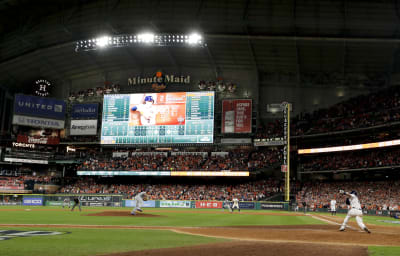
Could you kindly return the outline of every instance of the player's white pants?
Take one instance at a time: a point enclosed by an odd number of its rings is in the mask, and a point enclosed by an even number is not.
[[[336,211],[336,207],[331,207],[331,212],[335,212]]]
[[[136,207],[131,211],[134,212],[138,209],[142,209],[141,208],[143,204],[143,199],[139,198],[135,199],[136,201]]]
[[[233,206],[231,208],[232,212],[236,207],[236,210],[237,208],[240,213],[240,209],[238,204],[233,204]]]
[[[363,214],[361,210],[352,208],[348,212],[341,227],[343,230],[346,226],[348,221],[351,217],[355,217],[356,219],[356,221],[360,228],[363,229],[366,227],[363,222],[362,218]]]

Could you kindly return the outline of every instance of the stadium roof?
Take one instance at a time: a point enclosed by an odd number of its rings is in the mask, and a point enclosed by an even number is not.
[[[87,76],[125,69],[141,69],[149,67],[157,63],[157,67],[168,67],[211,68],[217,73],[225,69],[255,69],[259,71],[260,83],[265,86],[271,83],[334,86],[340,85],[349,86],[362,78],[371,81],[368,85],[378,87],[390,84],[391,75],[400,71],[398,57],[400,38],[400,7],[397,1],[372,1],[296,0],[290,1],[220,0],[198,0],[194,1],[178,0],[165,1],[157,0],[136,1],[112,0],[97,1],[83,0],[53,1],[49,0],[0,0],[0,86],[20,88],[40,76],[64,83]],[[77,53],[73,49],[77,40],[92,38],[105,34],[112,35],[137,33],[143,31],[153,31],[157,33],[187,33],[195,30],[203,33],[207,47],[196,50],[188,48],[169,47],[144,50],[139,47],[128,47]]]

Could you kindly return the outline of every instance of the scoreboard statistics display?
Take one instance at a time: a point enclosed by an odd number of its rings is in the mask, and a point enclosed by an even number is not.
[[[101,135],[101,144],[161,144],[184,143],[213,143],[214,115],[214,91],[202,91],[200,92],[153,93],[137,94],[113,94],[104,96],[103,107]]]

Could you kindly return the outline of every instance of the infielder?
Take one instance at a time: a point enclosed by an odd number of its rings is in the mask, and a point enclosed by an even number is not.
[[[336,203],[337,203],[334,197],[330,202],[330,205],[331,215],[336,215]]]
[[[144,103],[143,105],[135,106],[131,108],[131,111],[139,111],[140,113],[140,117],[141,123],[143,126],[154,125],[156,124],[156,111],[154,105],[153,107],[154,101],[154,100],[152,96],[146,96],[144,99]]]
[[[143,204],[143,202],[147,200],[147,195],[145,191],[144,191],[142,192],[141,192],[135,196],[136,205],[134,209],[131,212],[132,215],[136,215],[136,211],[143,212],[143,210],[141,208]]]
[[[67,205],[69,209],[71,206],[71,200],[67,197],[63,200],[63,205],[62,206],[64,209]]]
[[[233,203],[232,207],[231,211],[232,209],[231,213],[233,213],[234,209],[237,208],[240,213],[239,202],[240,201],[236,198],[234,198],[232,199]]]
[[[78,197],[76,197],[73,199],[74,203],[74,204],[71,210],[72,211],[74,211],[74,209],[77,205],[79,209],[80,212],[81,210],[81,205]]]
[[[231,212],[232,212],[231,206],[231,202],[226,198],[223,203],[223,207],[222,209],[224,212],[224,209],[228,209],[230,213]]]
[[[342,190],[338,191],[342,194],[348,195],[351,197],[349,198],[348,199],[351,207],[348,211],[347,215],[344,220],[342,225],[341,226],[340,231],[344,231],[347,223],[350,218],[351,217],[355,217],[358,225],[362,229],[367,233],[371,233],[368,228],[364,225],[362,218],[363,215],[361,207],[356,191],[352,191],[351,193],[345,192]]]

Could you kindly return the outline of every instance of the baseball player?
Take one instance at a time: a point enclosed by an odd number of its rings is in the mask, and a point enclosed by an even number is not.
[[[235,197],[232,199],[233,203],[231,211],[232,214],[234,210],[236,207],[240,213],[239,202],[239,200]]]
[[[334,197],[330,202],[330,205],[331,215],[336,215],[336,203],[337,203]]]
[[[231,206],[231,202],[227,199],[229,198],[226,198],[223,203],[223,207],[222,209],[224,212],[224,209],[228,209],[230,213],[231,212],[232,212]]]
[[[136,211],[143,212],[143,210],[141,208],[143,204],[143,202],[147,200],[147,195],[145,191],[144,191],[142,192],[141,192],[135,196],[136,205],[134,209],[131,212],[132,215],[136,215]]]
[[[63,201],[62,209],[63,207],[64,209],[67,205],[69,209],[71,205],[71,202],[69,198],[67,196]]]
[[[356,191],[352,191],[351,193],[345,192],[341,189],[339,192],[346,195],[350,196],[350,198],[348,198],[349,203],[351,208],[348,211],[347,215],[344,220],[342,225],[341,226],[340,231],[344,231],[347,223],[350,218],[351,217],[355,217],[358,225],[362,229],[367,233],[371,233],[368,228],[364,225],[362,218],[363,215],[361,207]]]
[[[81,205],[78,197],[76,197],[73,199],[74,203],[74,204],[71,210],[72,211],[74,211],[74,209],[77,205],[79,209],[80,212],[81,210]]]
[[[153,107],[154,101],[154,100],[152,96],[146,96],[144,99],[144,104],[137,106],[133,106],[130,111],[139,111],[140,113],[140,117],[141,123],[143,126],[154,125],[156,124],[156,111],[154,105]]]

